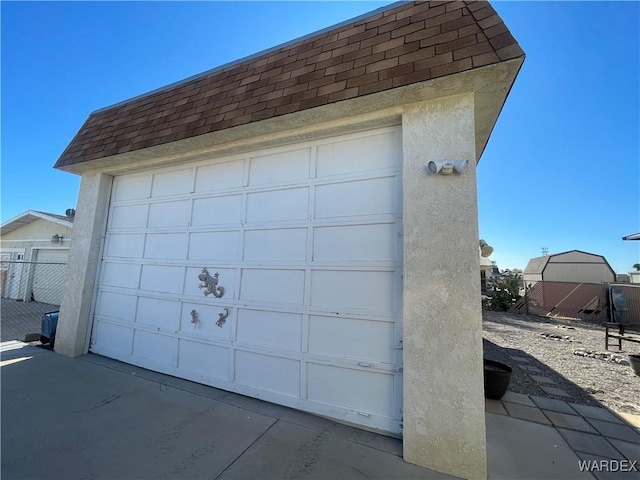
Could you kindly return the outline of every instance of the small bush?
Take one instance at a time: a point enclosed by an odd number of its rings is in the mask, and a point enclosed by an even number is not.
[[[495,286],[490,299],[487,303],[488,308],[495,311],[506,311],[516,302],[522,297],[519,293],[521,276],[516,273],[512,273],[504,275],[503,279]]]

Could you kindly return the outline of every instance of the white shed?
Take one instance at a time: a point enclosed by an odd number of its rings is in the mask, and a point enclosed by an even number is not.
[[[528,284],[543,281],[587,283],[594,283],[615,282],[616,275],[604,256],[575,250],[533,258],[529,262],[523,273],[524,281]]]

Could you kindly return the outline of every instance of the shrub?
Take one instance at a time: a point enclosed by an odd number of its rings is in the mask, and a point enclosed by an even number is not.
[[[504,275],[503,279],[494,288],[489,305],[489,309],[496,311],[506,311],[516,302],[522,297],[519,293],[521,276],[516,273],[511,273]]]

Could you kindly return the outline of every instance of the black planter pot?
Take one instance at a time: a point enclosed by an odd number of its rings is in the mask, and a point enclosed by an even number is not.
[[[499,400],[506,392],[508,388],[512,371],[511,367],[502,363],[486,359],[484,359],[484,383],[485,397],[490,399]]]
[[[640,376],[640,354],[636,354],[636,355],[629,354],[628,356],[631,367],[636,375]]]

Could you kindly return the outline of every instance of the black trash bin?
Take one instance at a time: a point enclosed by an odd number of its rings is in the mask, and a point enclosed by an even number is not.
[[[55,338],[57,327],[59,311],[54,311],[43,314],[41,322],[41,328],[40,341],[44,344],[49,344],[53,348],[55,342]]]

